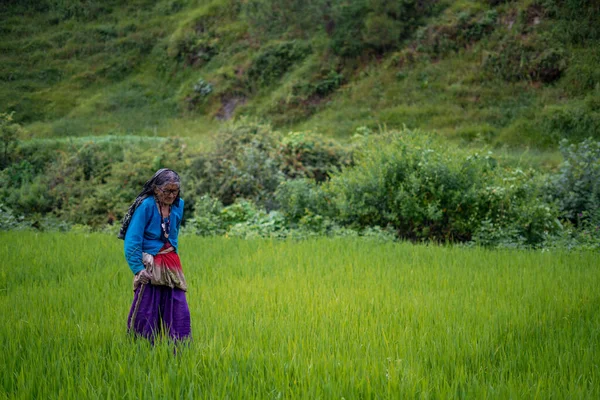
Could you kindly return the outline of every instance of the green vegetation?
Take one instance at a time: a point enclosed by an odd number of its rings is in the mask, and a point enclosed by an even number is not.
[[[302,237],[318,235],[347,236],[375,236],[387,239],[399,238],[420,241],[447,242],[509,247],[574,247],[597,248],[600,244],[600,185],[600,144],[590,140],[574,145],[563,144],[564,161],[557,172],[538,171],[514,160],[476,149],[461,148],[428,133],[408,130],[373,133],[365,128],[349,145],[308,132],[279,133],[267,125],[243,119],[225,126],[207,147],[188,148],[184,140],[124,136],[52,140],[31,140],[17,144],[12,153],[15,159],[0,174],[0,194],[5,202],[2,212],[6,225],[1,228],[68,229],[69,225],[84,225],[97,230],[114,230],[128,206],[148,176],[160,167],[169,166],[179,171],[184,179],[183,195],[186,199],[185,230],[202,235],[223,235],[247,237]]]
[[[600,239],[600,7],[594,0],[310,0],[4,0],[0,9],[0,145],[0,305],[4,311],[0,338],[0,398],[584,398],[600,398],[598,335],[600,331],[597,255]],[[186,205],[181,244],[183,265],[189,282],[194,341],[176,349],[166,339],[153,346],[125,335],[131,278],[115,235],[123,214],[147,178],[163,166],[180,171]]]
[[[297,241],[247,241],[219,238],[181,237],[181,258],[190,287],[188,297],[192,318],[193,342],[174,353],[169,343],[163,341],[152,348],[144,341],[131,341],[125,334],[127,313],[132,299],[131,276],[123,258],[121,245],[115,238],[103,235],[20,233],[1,234],[0,301],[4,321],[0,338],[0,398],[189,398],[274,398],[474,397],[481,398],[597,398],[600,392],[598,367],[600,330],[597,253],[549,253],[430,247],[349,239]]]
[[[436,131],[454,140],[485,142],[494,146],[529,146],[556,149],[562,137],[574,142],[590,137],[600,138],[600,97],[598,7],[592,0],[451,1],[441,0],[387,2],[379,0],[334,1],[216,0],[107,1],[47,0],[34,2],[8,1],[1,12],[0,103],[34,137],[79,136],[119,134],[200,137],[214,131],[220,120],[246,115],[269,120],[278,128],[348,137],[359,127],[417,128]]]
[[[112,230],[143,181],[163,165],[182,171],[185,181],[188,230],[201,234],[284,236],[371,234],[421,241],[457,242],[520,247],[598,246],[600,99],[598,5],[590,0],[450,1],[312,0],[218,0],[106,1],[46,0],[37,2],[8,1],[1,12],[0,94],[3,150],[0,183],[4,229],[16,226],[44,229],[80,225]]]

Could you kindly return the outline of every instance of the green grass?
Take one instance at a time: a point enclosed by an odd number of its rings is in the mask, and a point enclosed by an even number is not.
[[[180,251],[189,286],[188,299],[192,315],[193,341],[174,356],[169,343],[163,342],[152,348],[144,341],[130,341],[124,329],[131,298],[131,275],[122,255],[122,242],[103,234],[1,233],[0,302],[4,321],[0,330],[0,398],[428,398],[597,398],[600,394],[599,374],[600,294],[596,288],[600,277],[596,253],[549,253],[432,247],[342,239],[319,239],[307,241],[251,241],[182,237]]]
[[[258,34],[241,11],[225,0],[163,0],[156,2],[107,2],[107,8],[99,18],[57,18],[76,5],[84,10],[103,2],[55,2],[51,12],[24,12],[17,2],[0,11],[0,83],[0,112],[15,111],[15,120],[23,124],[32,137],[53,137],[128,134],[155,136],[183,136],[205,141],[222,123],[216,118],[229,101],[242,99],[233,116],[246,115],[270,120],[281,130],[309,130],[348,139],[358,127],[416,128],[437,132],[453,141],[482,143],[499,147],[555,149],[561,136],[576,141],[599,134],[600,120],[597,64],[600,56],[596,39],[572,44],[560,34],[562,25],[545,17],[536,27],[522,22],[532,1],[524,0],[494,7],[483,1],[442,2],[446,9],[424,21],[423,32],[451,29],[465,14],[475,21],[493,8],[499,14],[491,32],[472,42],[458,44],[457,50],[442,50],[439,55],[428,53],[427,35],[416,32],[395,50],[382,55],[365,54],[357,59],[340,59],[330,53],[328,36],[322,32],[304,33],[314,52],[294,65],[279,79],[253,91],[248,75],[253,59],[271,45],[295,36]],[[484,67],[486,57],[498,50],[505,39],[513,37],[525,38],[550,36],[552,45],[565,50],[567,67],[561,79],[551,84],[526,81],[510,83],[491,75]],[[332,71],[344,75],[344,85],[322,98],[297,96],[296,89],[316,84]],[[213,93],[193,105],[193,86],[200,78],[213,85]],[[204,61],[189,62],[198,43],[209,43],[213,53]],[[407,62],[406,56],[414,53],[415,61]]]

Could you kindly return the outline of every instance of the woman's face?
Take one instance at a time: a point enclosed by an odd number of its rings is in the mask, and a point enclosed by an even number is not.
[[[160,203],[167,205],[171,205],[177,197],[179,193],[179,184],[175,183],[168,183],[160,187],[155,187],[154,191]]]

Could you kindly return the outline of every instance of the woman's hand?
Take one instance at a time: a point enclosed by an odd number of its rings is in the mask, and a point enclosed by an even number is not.
[[[146,284],[150,283],[151,279],[151,276],[149,272],[145,269],[142,270],[136,274],[136,276],[141,284]]]

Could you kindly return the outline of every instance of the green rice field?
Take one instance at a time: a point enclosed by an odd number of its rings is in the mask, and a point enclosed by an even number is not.
[[[132,275],[123,257],[123,242],[104,234],[5,232],[0,234],[0,310],[0,399],[180,399],[189,398],[224,399],[340,399],[411,398],[428,399],[460,398],[483,399],[600,399],[600,263],[597,253],[573,253],[471,249],[370,241],[355,238],[294,241],[244,240],[182,236],[179,250],[189,286],[188,299],[192,316],[193,341],[176,349],[165,339],[153,347],[143,340],[134,340],[126,335],[126,319],[133,296],[131,285]]]

